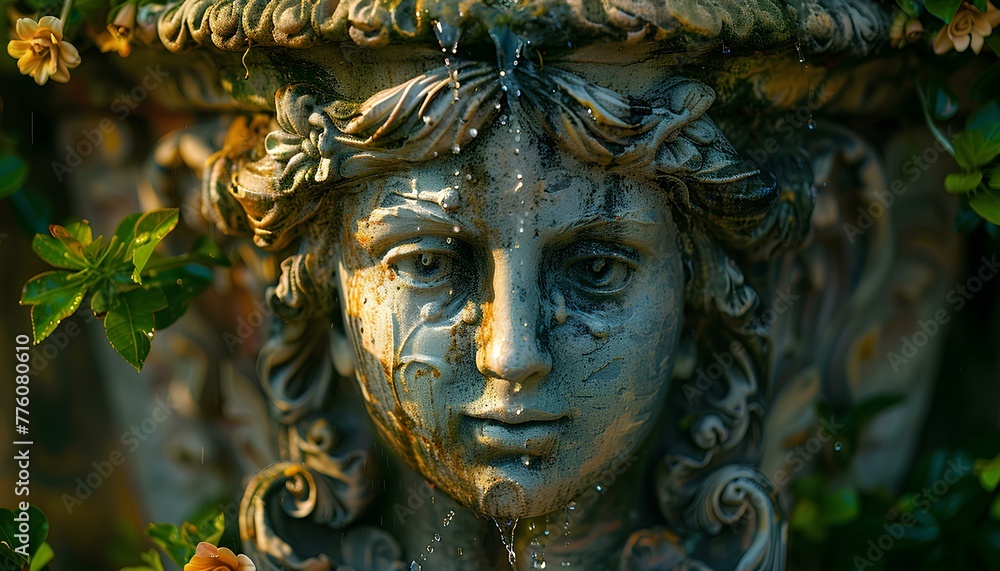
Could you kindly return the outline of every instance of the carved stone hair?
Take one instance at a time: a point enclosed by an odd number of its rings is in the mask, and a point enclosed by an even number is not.
[[[761,522],[741,560],[740,569],[779,569],[783,551],[783,530],[770,527],[776,521],[774,487],[754,468],[769,377],[765,323],[754,318],[760,300],[757,292],[744,278],[742,267],[799,243],[807,231],[813,196],[808,164],[801,156],[779,156],[771,166],[788,179],[784,183],[742,159],[706,113],[716,97],[711,88],[690,79],[667,76],[639,99],[625,96],[553,66],[536,65],[517,39],[499,32],[493,37],[500,53],[498,65],[459,59],[359,102],[304,84],[291,84],[276,92],[276,129],[236,152],[219,154],[206,173],[203,190],[205,214],[227,233],[251,233],[259,247],[278,250],[301,237],[298,253],[282,262],[282,275],[271,301],[276,313],[287,319],[329,318],[335,310],[335,241],[326,218],[317,218],[367,179],[457,152],[475,142],[475,134],[491,128],[506,105],[513,116],[572,155],[658,186],[669,196],[680,235],[686,273],[684,342],[693,349],[694,358],[669,390],[667,413],[674,421],[660,435],[662,458],[655,484],[662,510],[673,531],[696,530],[711,535],[755,509]],[[681,539],[650,530],[635,534],[623,557],[637,568],[663,568],[642,558],[693,560],[691,568],[698,568],[700,554],[687,554]],[[737,347],[718,384],[694,399],[682,393],[681,383],[699,366],[708,366],[707,356]],[[685,417],[694,419],[683,426],[675,421]],[[260,129],[274,121],[252,122]]]

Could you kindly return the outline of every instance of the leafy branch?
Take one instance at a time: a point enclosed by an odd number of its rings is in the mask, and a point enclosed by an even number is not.
[[[60,322],[72,315],[89,295],[91,311],[103,321],[110,345],[130,364],[140,371],[147,357],[156,330],[167,327],[183,315],[192,299],[211,284],[212,274],[208,266],[229,264],[214,242],[202,237],[189,254],[160,258],[153,252],[166,235],[174,229],[178,221],[178,210],[171,208],[131,214],[123,219],[108,241],[102,236],[94,237],[88,221],[82,221],[64,226],[50,225],[50,236],[36,234],[31,247],[41,259],[57,269],[34,276],[23,287],[20,304],[30,306],[34,345],[40,343],[54,331]]]

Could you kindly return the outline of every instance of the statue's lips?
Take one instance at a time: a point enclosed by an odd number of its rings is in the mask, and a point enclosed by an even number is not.
[[[471,417],[466,418],[471,423],[473,437],[483,448],[483,452],[490,457],[518,456],[547,457],[552,455],[565,423],[561,418],[550,420],[526,421],[515,423],[508,423],[496,420]]]

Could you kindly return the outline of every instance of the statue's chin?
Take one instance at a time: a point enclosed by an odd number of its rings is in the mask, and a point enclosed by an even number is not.
[[[497,519],[512,520],[530,515],[525,497],[525,491],[521,484],[511,479],[504,478],[496,481],[483,491],[479,499],[480,511],[486,515]]]

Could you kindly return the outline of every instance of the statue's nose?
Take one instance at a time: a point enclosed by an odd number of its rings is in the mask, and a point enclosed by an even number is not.
[[[551,370],[553,360],[544,342],[543,321],[541,317],[542,297],[539,284],[537,264],[523,258],[509,255],[505,252],[495,252],[491,284],[493,301],[485,306],[481,326],[477,334],[477,366],[484,375],[517,383],[524,384],[544,378]]]

